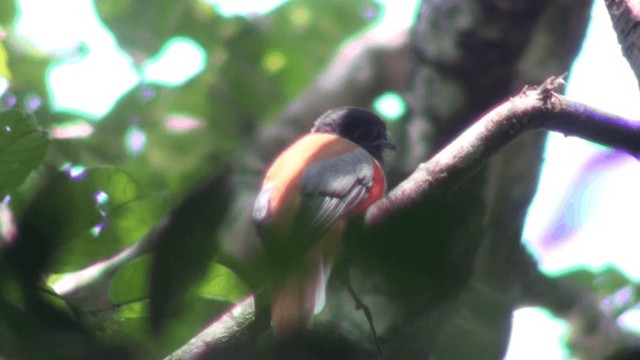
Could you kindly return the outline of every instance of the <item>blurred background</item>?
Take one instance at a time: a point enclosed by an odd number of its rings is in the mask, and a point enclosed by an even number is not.
[[[4,0],[0,4],[0,110],[16,108],[35,113],[39,125],[48,131],[51,142],[46,164],[78,174],[94,166],[116,166],[128,171],[145,194],[153,195],[137,205],[146,215],[121,225],[118,243],[88,254],[83,246],[71,244],[49,281],[53,285],[62,273],[79,270],[107,252],[132,244],[165,214],[171,204],[197,181],[251,142],[256,129],[275,121],[286,108],[325,69],[329,60],[366,30],[381,39],[392,39],[412,27],[419,1],[362,0],[345,2],[200,0],[189,4],[171,1],[45,0]],[[522,240],[546,274],[557,277],[580,270],[604,276],[606,282],[618,284],[613,293],[602,297],[603,306],[622,308],[616,321],[625,329],[640,332],[640,308],[636,307],[634,284],[639,278],[637,214],[633,207],[640,202],[640,165],[633,157],[582,140],[552,133],[547,136],[539,186],[528,213]],[[568,73],[567,97],[622,116],[640,119],[638,84],[622,55],[603,3],[596,0],[582,49]],[[570,356],[564,342],[566,322],[537,307],[516,310],[507,359],[561,359]],[[399,92],[385,92],[370,105],[392,124],[407,112],[407,105]],[[31,190],[29,181],[11,197],[11,205],[19,213]],[[227,300],[237,299],[246,290],[239,286],[226,292]],[[97,237],[101,230],[99,226],[93,229]]]

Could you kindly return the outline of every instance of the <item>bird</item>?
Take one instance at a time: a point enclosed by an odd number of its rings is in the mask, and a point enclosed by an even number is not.
[[[383,154],[386,149],[397,149],[382,119],[370,111],[355,107],[340,107],[326,112],[316,120],[310,132],[296,140],[277,155],[266,171],[254,204],[252,218],[265,250],[271,277],[269,288],[271,327],[276,338],[283,339],[300,330],[308,328],[314,315],[318,314],[325,305],[326,288],[332,267],[342,247],[341,239],[349,220],[364,214],[368,208],[386,193],[386,182],[383,166]]]

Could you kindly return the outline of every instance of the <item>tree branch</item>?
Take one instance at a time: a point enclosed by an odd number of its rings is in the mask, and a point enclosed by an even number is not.
[[[197,359],[220,347],[224,347],[227,343],[237,340],[243,334],[254,319],[255,311],[255,304],[253,296],[248,296],[216,319],[201,332],[180,348],[165,358],[167,360]],[[240,356],[235,358],[241,358]]]
[[[576,136],[626,151],[634,155],[640,155],[640,123],[601,111],[571,100],[553,91],[563,84],[562,79],[554,77],[549,79],[539,87],[523,89],[521,93],[499,104],[484,115],[448,145],[426,162],[420,164],[410,176],[369,209],[367,216],[367,223],[375,223],[385,218],[389,213],[394,212],[422,199],[435,188],[453,188],[464,178],[480,167],[498,151],[520,135],[528,131],[544,129],[561,132],[568,136]]]

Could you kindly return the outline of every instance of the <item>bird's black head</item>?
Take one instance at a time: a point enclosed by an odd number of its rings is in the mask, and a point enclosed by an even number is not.
[[[316,120],[311,132],[328,133],[333,133],[350,140],[359,145],[366,150],[377,160],[382,164],[383,158],[382,156],[385,149],[396,149],[396,146],[389,136],[385,123],[376,115],[368,111],[359,108],[351,107],[342,107],[327,111]]]

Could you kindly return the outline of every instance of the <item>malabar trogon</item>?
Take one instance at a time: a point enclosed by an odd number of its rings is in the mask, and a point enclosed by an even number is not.
[[[343,107],[328,111],[318,118],[310,132],[290,145],[278,155],[267,170],[253,208],[253,219],[263,243],[270,266],[272,282],[270,286],[271,322],[276,338],[282,338],[309,325],[313,315],[318,313],[324,306],[326,287],[332,265],[341,247],[341,238],[350,217],[364,213],[369,206],[384,195],[386,184],[382,165],[384,149],[395,149],[395,145],[389,137],[385,123],[377,116],[369,111],[352,107]]]

